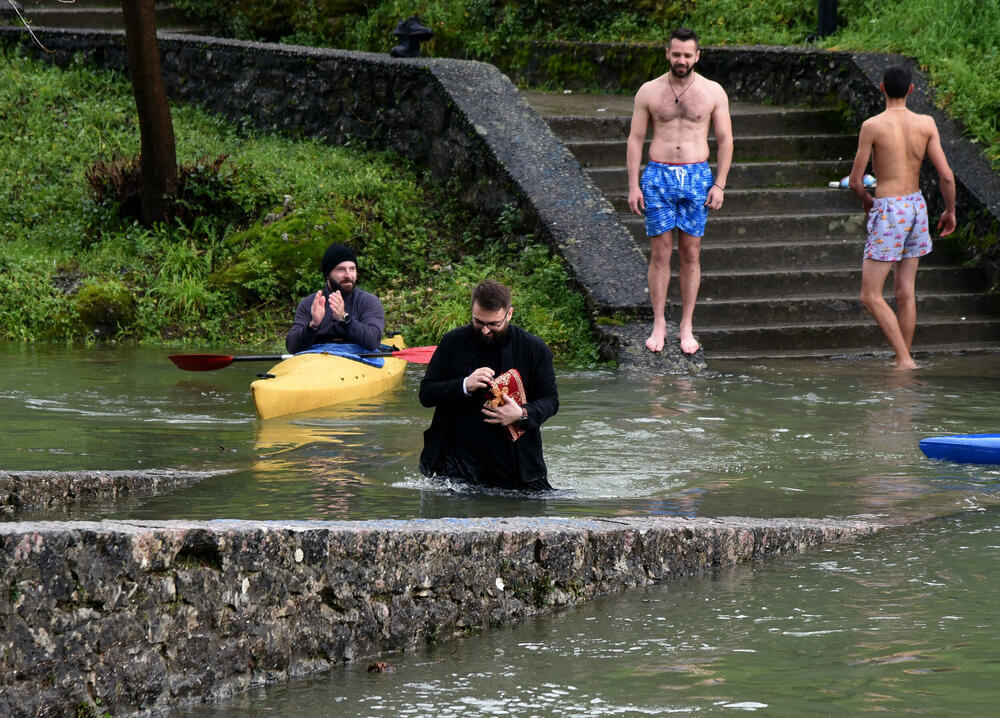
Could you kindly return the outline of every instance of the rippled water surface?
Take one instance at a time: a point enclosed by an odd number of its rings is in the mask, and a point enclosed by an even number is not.
[[[714,573],[602,599],[576,609],[391,660],[395,672],[368,675],[363,664],[250,694],[213,707],[182,709],[176,715],[376,716],[403,715],[650,715],[741,710],[788,716],[912,712],[928,715],[994,715],[999,674],[995,612],[1000,596],[1000,466],[969,466],[926,460],[916,448],[920,437],[953,433],[1000,432],[1000,356],[933,358],[913,375],[894,373],[877,361],[719,363],[704,377],[645,377],[609,371],[558,371],[561,409],[542,429],[554,493],[541,497],[489,494],[427,480],[415,469],[430,413],[415,398],[422,368],[411,366],[402,389],[359,406],[335,408],[262,422],[255,419],[247,386],[261,367],[241,364],[214,373],[181,373],[158,350],[111,348],[77,350],[1,346],[5,373],[0,389],[0,469],[216,469],[228,472],[161,496],[85,504],[16,518],[346,519],[508,515],[853,516],[929,518],[924,522],[848,546]]]
[[[0,395],[0,467],[11,469],[223,469],[231,472],[163,496],[71,508],[74,518],[162,518],[335,519],[502,515],[672,514],[677,515],[823,516],[894,513],[942,513],[990,498],[1000,467],[972,467],[928,461],[917,449],[919,439],[930,434],[1000,432],[1000,357],[938,358],[914,375],[898,375],[877,362],[799,362],[715,365],[712,377],[643,377],[610,371],[559,371],[560,412],[542,428],[554,494],[543,497],[492,495],[427,480],[416,469],[431,411],[420,407],[416,396],[422,367],[411,366],[401,389],[356,407],[340,407],[265,421],[255,419],[247,384],[269,365],[237,364],[217,372],[189,373],[173,368],[161,350],[104,348],[80,351],[0,348],[6,372]]]

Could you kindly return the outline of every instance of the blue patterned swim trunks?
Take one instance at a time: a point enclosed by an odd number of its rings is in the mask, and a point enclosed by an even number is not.
[[[863,258],[879,261],[899,261],[905,258],[922,257],[931,251],[931,240],[928,229],[928,217],[926,205],[921,191],[907,196],[876,198],[868,216],[867,226],[868,236]]]
[[[703,237],[708,214],[705,202],[714,179],[707,161],[693,164],[667,164],[650,160],[643,174],[640,183],[645,205],[646,229],[647,236],[656,236],[676,228],[694,237]]]

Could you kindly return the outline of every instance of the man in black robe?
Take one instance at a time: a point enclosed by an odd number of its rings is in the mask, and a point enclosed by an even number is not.
[[[424,432],[424,448],[420,458],[420,470],[424,475],[450,477],[504,489],[525,490],[551,490],[542,453],[541,425],[558,411],[558,396],[551,351],[540,338],[510,323],[513,310],[509,289],[499,282],[483,281],[472,292],[472,323],[446,332],[434,353],[421,383],[419,397],[422,405],[435,408],[431,426]],[[520,405],[506,394],[498,407],[483,405],[492,396],[488,389],[493,378],[510,369],[517,369],[523,381],[526,404]],[[510,438],[507,426],[514,426],[525,431],[515,442]]]

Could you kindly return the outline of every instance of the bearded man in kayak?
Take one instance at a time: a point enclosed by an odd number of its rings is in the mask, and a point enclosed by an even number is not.
[[[558,396],[552,354],[542,339],[510,323],[513,311],[510,291],[502,283],[484,280],[472,292],[471,323],[445,333],[435,351],[420,386],[419,397],[422,406],[435,408],[431,426],[424,432],[424,448],[420,458],[420,470],[424,475],[459,479],[503,489],[526,490],[551,490],[542,453],[541,425],[558,411]]]
[[[356,344],[368,350],[379,348],[385,325],[383,305],[376,296],[357,287],[357,259],[355,253],[345,245],[335,243],[327,247],[322,260],[322,272],[326,285],[323,290],[307,296],[298,303],[293,324],[286,337],[286,347],[289,353],[301,352],[317,344],[334,343],[347,343]]]

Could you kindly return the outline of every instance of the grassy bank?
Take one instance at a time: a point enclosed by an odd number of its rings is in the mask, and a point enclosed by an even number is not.
[[[504,0],[317,0],[283,0],[279,5],[242,0],[174,0],[224,31],[254,37],[385,53],[395,43],[391,31],[399,20],[416,12],[435,32],[435,38],[424,46],[427,54],[488,59],[502,55],[513,40],[573,40],[582,41],[661,42],[681,23],[696,28],[705,44],[803,45],[817,27],[817,0],[533,0],[527,3]],[[839,0],[842,28],[816,45],[832,49],[906,54],[915,58],[936,89],[939,106],[965,125],[971,138],[979,142],[996,170],[1000,168],[1000,3],[969,0]]]
[[[0,162],[5,179],[0,188],[0,338],[20,341],[113,339],[118,341],[274,345],[282,340],[299,298],[320,288],[319,258],[330,241],[346,242],[358,251],[362,286],[383,298],[389,329],[402,331],[410,345],[435,343],[444,330],[468,320],[468,291],[481,278],[494,277],[512,286],[519,323],[546,339],[561,361],[591,363],[597,359],[582,297],[571,290],[562,262],[531,238],[513,237],[505,222],[488,223],[460,207],[451,189],[433,182],[396,155],[368,153],[266,134],[225,122],[190,106],[172,108],[179,162],[189,167],[191,199],[219,209],[209,214],[194,212],[188,221],[148,228],[122,218],[113,195],[96,200],[86,175],[96,161],[137,155],[139,139],[131,88],[122,77],[80,65],[63,71],[7,52],[0,55]],[[208,170],[224,155],[218,174]]]

